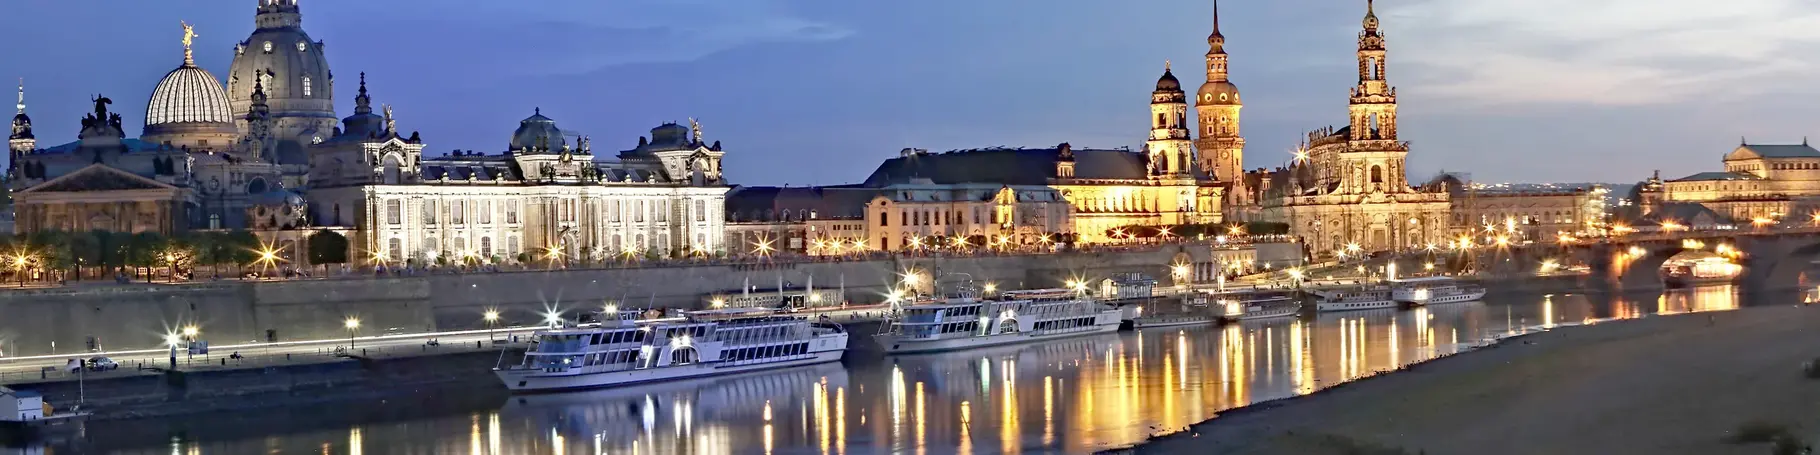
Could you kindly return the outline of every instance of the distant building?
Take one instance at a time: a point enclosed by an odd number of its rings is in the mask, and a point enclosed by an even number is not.
[[[1576,236],[1599,232],[1608,222],[1609,211],[1606,202],[1607,189],[1597,185],[1582,185],[1549,187],[1531,186],[1500,188],[1483,186],[1461,181],[1451,175],[1444,175],[1424,187],[1427,191],[1446,191],[1449,195],[1451,216],[1450,231],[1453,237],[1468,236],[1482,243],[1486,237],[1504,236],[1509,239],[1553,242],[1563,235]],[[1444,246],[1451,240],[1441,240],[1436,245]]]
[[[1639,203],[1645,216],[1662,210],[1663,205],[1673,203],[1696,203],[1708,207],[1719,216],[1747,223],[1757,220],[1778,220],[1789,216],[1808,217],[1815,198],[1820,197],[1820,152],[1804,142],[1798,145],[1742,144],[1722,158],[1724,171],[1704,172],[1672,180],[1662,180],[1659,174],[1651,177],[1638,190]]]

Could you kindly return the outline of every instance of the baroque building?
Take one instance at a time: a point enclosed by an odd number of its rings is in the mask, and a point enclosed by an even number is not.
[[[1251,193],[1243,189],[1245,184],[1243,160],[1245,141],[1240,130],[1240,111],[1243,106],[1237,86],[1231,82],[1228,72],[1228,55],[1225,50],[1225,38],[1219,30],[1218,1],[1214,1],[1213,32],[1208,36],[1209,51],[1205,57],[1206,80],[1197,93],[1195,102],[1200,138],[1194,142],[1199,154],[1200,167],[1212,178],[1226,183],[1227,206],[1241,206],[1256,203],[1245,196]]]
[[[653,256],[714,253],[723,250],[725,184],[720,143],[706,143],[699,125],[664,124],[613,158],[595,156],[588,137],[563,130],[539,111],[520,123],[503,152],[456,151],[446,156],[425,156],[425,143],[417,133],[403,134],[389,106],[376,110],[362,74],[353,114],[336,122],[332,76],[321,41],[312,41],[302,28],[297,0],[256,0],[254,31],[236,46],[226,85],[196,63],[191,46],[195,29],[184,23],[183,62],[156,85],[147,104],[145,127],[140,139],[127,138],[108,97],[96,97],[75,142],[42,148],[25,108],[23,81],[9,139],[9,172],[21,234],[44,230],[177,233],[189,229],[251,229],[286,250],[279,254],[298,264],[306,235],[322,228],[349,236],[355,259],[394,262],[446,259],[501,260],[532,252],[541,258],[571,260],[620,254]]]
[[[1445,190],[1413,188],[1407,181],[1405,164],[1409,149],[1408,143],[1399,140],[1396,90],[1388,82],[1387,45],[1370,0],[1357,42],[1358,84],[1351,89],[1348,125],[1337,129],[1328,128],[1310,134],[1294,164],[1253,180],[1261,180],[1253,191],[1260,204],[1259,220],[1288,223],[1291,234],[1302,238],[1313,253],[1331,252],[1355,245],[1368,251],[1413,247],[1445,241],[1448,233],[1450,202]]]
[[[1664,180],[1658,175],[1652,177],[1639,187],[1638,202],[1645,216],[1664,211],[1664,207],[1679,204],[1699,204],[1730,220],[1749,222],[1760,219],[1779,220],[1787,216],[1808,217],[1813,198],[1820,197],[1820,152],[1803,140],[1801,144],[1750,144],[1741,140],[1740,145],[1722,157],[1723,171],[1704,172],[1676,179]]]

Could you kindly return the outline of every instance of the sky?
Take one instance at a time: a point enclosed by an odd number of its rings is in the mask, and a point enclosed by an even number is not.
[[[743,185],[807,185],[857,182],[905,147],[935,150],[1000,146],[1138,147],[1147,135],[1148,96],[1167,59],[1176,62],[1184,87],[1199,87],[1213,0],[921,0],[910,2],[831,0],[303,0],[304,29],[326,43],[341,115],[352,114],[355,74],[365,71],[375,102],[394,105],[400,129],[421,131],[429,155],[457,149],[503,152],[516,123],[539,108],[566,130],[591,136],[597,152],[628,149],[660,122],[699,119],[708,141],[723,141],[728,178]],[[1805,57],[1820,49],[1820,4],[1809,0],[1381,0],[1377,6],[1390,47],[1388,74],[1400,97],[1400,134],[1411,143],[1410,178],[1418,182],[1442,171],[1469,173],[1480,182],[1634,182],[1659,169],[1666,179],[1720,168],[1720,157],[1746,138],[1753,143],[1798,143],[1817,132],[1820,61]],[[180,19],[196,25],[196,63],[224,78],[234,45],[252,32],[255,0],[11,0],[0,2],[0,80],[23,77],[40,147],[73,141],[92,94],[109,95],[132,133],[141,127],[145,102],[159,78],[182,62]],[[1219,7],[1233,78],[1244,94],[1245,166],[1281,167],[1308,130],[1345,122],[1347,92],[1356,82],[1355,44],[1365,0],[1224,0]]]

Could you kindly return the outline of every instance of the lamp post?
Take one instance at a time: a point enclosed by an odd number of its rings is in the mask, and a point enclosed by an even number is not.
[[[193,325],[187,326],[182,329],[182,334],[185,340],[193,347],[199,335],[199,328]],[[187,352],[187,356],[186,361],[193,360],[194,349],[189,349]]]
[[[489,342],[495,341],[494,336],[494,328],[499,316],[498,310],[487,310],[483,317],[488,326]]]
[[[360,321],[354,317],[349,317],[344,320],[344,327],[350,332],[350,341],[349,350],[352,351],[355,345],[355,336],[360,325]]]

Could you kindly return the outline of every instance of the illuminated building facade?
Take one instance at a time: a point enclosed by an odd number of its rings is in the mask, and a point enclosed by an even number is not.
[[[1359,83],[1351,90],[1348,125],[1337,129],[1328,128],[1311,133],[1292,166],[1249,179],[1258,181],[1253,195],[1260,203],[1257,220],[1287,223],[1292,235],[1302,238],[1313,253],[1333,252],[1355,244],[1368,251],[1415,247],[1446,240],[1450,221],[1450,204],[1447,192],[1412,187],[1407,181],[1405,164],[1410,144],[1399,140],[1396,90],[1388,82],[1387,46],[1377,18],[1369,3],[1357,49]]]
[[[1718,172],[1704,172],[1673,180],[1662,180],[1659,175],[1653,176],[1640,187],[1639,202],[1645,215],[1661,211],[1664,205],[1675,203],[1698,203],[1723,216],[1742,222],[1757,220],[1778,220],[1788,215],[1808,216],[1812,204],[1808,200],[1820,195],[1820,152],[1804,142],[1797,145],[1743,144],[1725,155],[1722,162],[1725,170]]]

